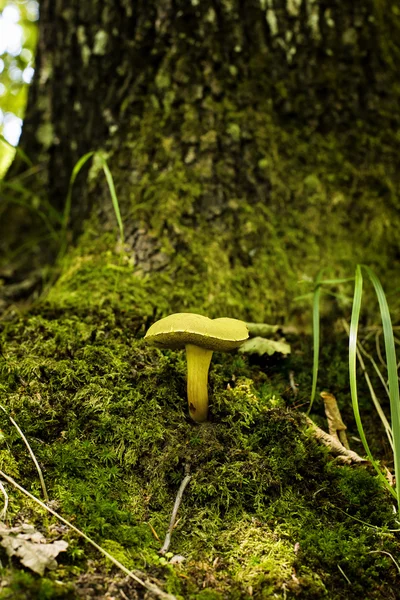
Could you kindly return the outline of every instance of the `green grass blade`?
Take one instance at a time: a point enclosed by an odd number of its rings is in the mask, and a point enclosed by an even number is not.
[[[386,297],[379,279],[373,271],[368,266],[362,265],[374,287],[378,300],[381,315],[384,337],[388,375],[388,381],[390,398],[391,416],[391,421],[393,437],[394,453],[394,463],[398,504],[400,508],[400,484],[399,480],[400,474],[400,406],[399,387],[395,347],[393,331],[389,309],[387,302]]]
[[[13,144],[12,144],[2,135],[0,135],[0,141],[4,143],[8,146],[15,150],[16,154],[20,156],[20,157],[28,166],[32,167],[33,165],[32,161],[29,158],[23,150],[17,146],[16,148]]]
[[[8,260],[9,262],[16,259],[17,257],[21,255],[26,251],[30,251],[37,245],[47,241],[53,239],[53,237],[49,232],[44,235],[40,235],[36,237],[29,238],[29,241],[21,244],[13,250],[7,253]]]
[[[121,242],[124,243],[124,229],[120,211],[119,203],[114,184],[113,178],[110,170],[106,161],[101,155],[100,157],[103,169],[108,185],[113,205],[114,210],[116,217],[120,233]]]
[[[62,215],[52,206],[48,200],[41,195],[35,192],[32,192],[32,190],[17,182],[1,181],[0,184],[0,191],[4,189],[8,190],[8,189],[18,193],[23,199],[27,198],[31,198],[33,200],[38,200],[43,207],[46,211],[47,216],[54,221],[61,224],[62,222]]]
[[[354,281],[354,277],[348,277],[350,278],[331,279],[329,279],[321,280],[320,283],[326,285],[324,284],[336,285],[334,284],[344,283],[352,281]]]
[[[319,358],[320,336],[320,309],[319,311],[321,288],[321,280],[324,269],[321,269],[318,273],[315,280],[313,303],[313,372],[312,387],[309,407],[306,414],[309,415],[313,405],[316,393],[317,380],[318,376]]]
[[[95,154],[93,151],[91,151],[82,156],[77,162],[73,168],[69,184],[67,196],[63,216],[63,231],[65,232],[67,228],[70,216],[72,200],[72,189],[75,181],[79,173],[88,160]]]
[[[70,216],[72,201],[72,189],[75,181],[80,171],[90,158],[96,156],[100,161],[106,178],[110,193],[120,233],[122,242],[124,238],[124,229],[120,211],[119,203],[112,175],[105,158],[98,153],[91,151],[82,156],[77,162],[74,167],[71,175],[65,207],[63,217],[63,229],[66,230]]]
[[[361,309],[363,282],[361,267],[358,265],[356,269],[355,286],[350,328],[349,345],[349,365],[350,385],[353,410],[359,435],[366,453],[371,463],[377,472],[380,479],[394,497],[397,498],[396,492],[390,485],[386,478],[383,474],[378,463],[374,460],[367,441],[363,427],[359,409],[357,386],[356,364],[357,348],[357,339],[359,318]]]
[[[325,294],[343,301],[346,302],[351,302],[351,298],[349,296],[342,294],[330,291],[331,290],[322,289],[321,291]],[[323,283],[324,282],[321,282],[321,286]]]
[[[124,243],[124,229],[120,211],[119,203],[112,175],[105,158],[98,152],[91,151],[82,156],[77,162],[73,168],[69,184],[65,206],[62,219],[62,229],[61,246],[58,255],[57,262],[64,256],[67,245],[67,229],[70,217],[72,202],[72,191],[74,183],[80,171],[88,161],[90,159],[94,157],[98,159],[104,172],[111,196],[112,202],[118,225],[120,234],[121,242]]]
[[[365,379],[370,392],[371,398],[377,411],[383,425],[391,447],[393,452],[394,447],[393,444],[393,437],[391,427],[388,421],[373,387],[371,380],[367,371],[363,356],[369,359],[374,367],[389,397],[389,391],[387,388],[386,383],[376,363],[373,358],[363,347],[361,343],[357,340],[357,357]],[[345,319],[342,319],[343,326],[348,336],[350,335],[350,328]]]

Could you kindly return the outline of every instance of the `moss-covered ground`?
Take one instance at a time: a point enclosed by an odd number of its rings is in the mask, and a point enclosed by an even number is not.
[[[2,402],[28,438],[43,469],[50,497],[59,512],[129,567],[146,573],[179,599],[200,600],[267,598],[392,599],[398,597],[399,572],[394,562],[400,549],[391,496],[381,488],[369,466],[343,466],[317,444],[295,404],[306,400],[310,371],[310,347],[293,339],[293,362],[276,360],[270,365],[235,354],[214,354],[210,372],[210,421],[199,426],[188,419],[185,395],[185,353],[159,350],[146,345],[142,338],[148,325],[171,308],[170,298],[163,298],[162,276],[137,276],[125,258],[113,253],[107,236],[92,253],[90,245],[69,255],[61,278],[40,303],[19,314],[10,312],[1,323],[1,380]],[[10,506],[6,519],[13,524],[22,519],[33,523],[48,537],[61,536],[69,542],[69,550],[58,557],[59,567],[41,578],[22,569],[1,551],[1,599],[100,598],[144,598],[144,592],[126,581],[95,550],[9,486]],[[4,416],[1,422],[0,468],[38,496],[42,495],[36,471],[18,434]],[[333,354],[323,350],[322,381],[340,397],[346,397],[345,357],[336,349]],[[162,558],[159,553],[177,492],[187,466],[192,477],[183,498],[169,554]],[[287,369],[295,368],[302,394],[295,402],[290,397]],[[172,554],[186,558],[179,564],[170,564]]]

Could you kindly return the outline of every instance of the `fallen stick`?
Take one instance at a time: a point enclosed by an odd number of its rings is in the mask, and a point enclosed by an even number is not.
[[[185,476],[180,485],[175,501],[172,513],[168,530],[162,547],[159,552],[159,553],[163,555],[168,551],[171,541],[172,532],[174,528],[176,521],[177,514],[181,503],[184,491],[189,482],[191,478],[189,474],[189,468],[187,464],[185,467]]]
[[[307,423],[312,427],[315,436],[321,443],[329,448],[333,454],[344,458],[348,462],[354,462],[359,463],[364,462],[368,462],[367,460],[361,457],[355,452],[351,450],[346,448],[339,442],[337,438],[327,433],[316,425],[310,418],[306,416]]]
[[[16,422],[7,411],[5,407],[0,404],[0,408],[8,418],[12,424],[18,432],[26,446],[31,457],[34,463],[37,470],[43,493],[44,498],[46,503],[50,502],[47,490],[41,469],[34,453],[26,437],[21,429]]]

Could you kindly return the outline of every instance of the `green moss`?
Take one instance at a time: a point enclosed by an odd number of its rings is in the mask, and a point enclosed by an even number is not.
[[[148,103],[141,116],[132,116],[127,124],[128,131],[135,132],[121,148],[104,148],[116,183],[127,235],[128,254],[117,259],[113,252],[116,237],[99,235],[100,225],[93,217],[79,243],[79,251],[68,258],[66,268],[52,298],[60,291],[64,302],[75,308],[109,301],[114,290],[114,304],[126,300],[152,312],[151,297],[159,313],[194,310],[216,316],[224,314],[254,321],[282,321],[294,316],[304,323],[309,304],[305,300],[294,302],[321,267],[330,267],[332,276],[352,276],[356,262],[369,263],[377,269],[390,295],[396,288],[392,261],[399,243],[398,210],[399,182],[394,166],[388,158],[393,140],[376,131],[366,131],[362,122],[356,122],[352,130],[339,135],[334,131],[321,133],[299,123],[282,123],[264,95],[252,104],[248,99],[253,90],[244,82],[222,96],[200,95],[201,110],[192,99],[181,98],[184,93],[166,68],[159,71],[156,87],[163,89],[157,104]],[[348,304],[340,298],[330,303],[338,314],[348,313]],[[180,99],[179,105],[165,106],[166,89]],[[340,295],[351,295],[351,284],[339,288]],[[90,181],[91,193],[97,194],[98,177]],[[184,71],[190,69],[182,58]],[[127,184],[126,171],[132,173]],[[367,312],[375,313],[372,304]]]
[[[5,569],[1,569],[3,572],[2,585],[0,591],[0,596],[1,600],[8,600],[12,598],[23,598],[27,600],[37,600],[70,599],[74,597],[73,590],[73,586],[62,582],[52,580],[46,577],[42,578],[38,578],[28,573],[22,571],[13,573],[12,580],[8,580],[8,574]]]
[[[341,467],[311,438],[300,414],[284,407],[281,380],[269,381],[257,365],[240,356],[215,354],[210,371],[210,421],[200,426],[188,420],[185,394],[185,361],[183,352],[161,352],[145,345],[140,336],[148,309],[114,309],[110,302],[94,304],[91,311],[74,317],[67,301],[70,291],[67,284],[64,298],[56,287],[38,313],[3,325],[2,391],[6,393],[6,404],[29,439],[43,469],[50,496],[58,503],[60,512],[131,568],[150,569],[166,588],[182,598],[229,598],[271,597],[338,598],[379,598],[383,580],[387,589],[395,589],[396,569],[389,557],[374,550],[397,553],[399,544],[388,528],[395,528],[390,498],[377,482],[375,476],[363,467]],[[16,431],[7,422],[2,426],[8,444],[2,448],[3,468],[40,496],[36,472]],[[70,549],[59,560],[57,579],[74,582],[89,558],[105,576],[110,568],[96,552],[70,534]],[[171,552],[185,556],[183,564],[174,566],[157,554],[167,527],[173,504],[187,462],[192,476],[179,512],[180,520],[173,534]],[[14,587],[22,583],[46,599],[44,582],[22,573],[14,566],[4,572]],[[11,504],[9,517],[16,520],[22,508],[27,518],[42,528],[44,522],[32,505],[16,495]],[[122,277],[120,293],[124,295],[129,282]],[[350,588],[338,565],[353,584]]]

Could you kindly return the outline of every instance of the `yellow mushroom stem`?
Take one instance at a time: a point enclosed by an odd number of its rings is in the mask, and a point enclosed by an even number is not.
[[[202,422],[207,419],[208,409],[208,373],[213,351],[191,344],[186,344],[187,366],[187,391],[189,411],[191,418],[197,422]]]

